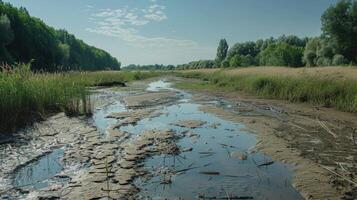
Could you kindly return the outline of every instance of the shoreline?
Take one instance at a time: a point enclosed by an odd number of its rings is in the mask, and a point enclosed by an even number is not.
[[[355,148],[352,140],[346,147],[340,144],[343,140],[344,143],[348,142],[347,134],[349,129],[353,129],[357,125],[352,121],[357,120],[357,117],[351,113],[346,113],[329,108],[316,107],[312,105],[299,103],[293,103],[282,100],[272,100],[243,95],[236,92],[222,92],[205,89],[185,89],[188,91],[195,93],[198,99],[213,96],[231,102],[238,112],[231,112],[226,109],[217,108],[210,106],[201,107],[202,111],[208,112],[231,121],[243,123],[248,130],[256,134],[258,141],[257,149],[270,156],[275,160],[287,163],[293,166],[294,177],[293,179],[294,187],[307,199],[352,199],[356,197],[356,187],[334,173],[340,174],[344,177],[348,177],[349,174],[344,174],[341,169],[349,164],[353,165],[354,161]],[[334,154],[332,150],[325,156],[319,155],[329,150],[331,144],[335,151],[346,151],[347,147],[352,148],[351,155],[347,155],[343,158],[339,153]],[[354,167],[345,170],[353,175]],[[190,79],[184,79],[185,82],[198,81]],[[260,114],[254,115],[247,114],[256,111]],[[336,138],[331,135],[333,132]],[[248,104],[249,109],[245,108]],[[331,155],[332,159],[327,158]],[[350,162],[347,158],[351,158]]]

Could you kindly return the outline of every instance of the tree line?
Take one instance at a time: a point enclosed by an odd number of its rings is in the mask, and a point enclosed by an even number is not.
[[[139,65],[131,64],[122,68],[124,70],[131,71],[148,70],[148,71],[155,70],[174,70],[176,66],[172,65],[155,64],[151,65]]]
[[[335,5],[331,6],[325,11],[321,17],[322,27],[322,33],[319,37],[307,38],[300,38],[294,35],[286,36],[284,35],[278,38],[272,38],[261,40],[238,43],[229,48],[227,41],[225,39],[221,39],[218,46],[215,60],[207,60],[195,61],[185,64],[177,66],[177,69],[193,69],[202,68],[225,67],[267,66],[287,66],[292,67],[315,66],[331,66],[352,65],[357,62],[357,0],[341,0]]]
[[[27,63],[32,62],[31,69],[37,71],[43,71],[82,70],[97,70],[112,69],[119,70],[121,63],[115,58],[105,51],[89,45],[78,39],[73,35],[64,30],[57,30],[47,25],[40,19],[30,16],[26,8],[16,8],[9,3],[5,3],[0,0],[0,60],[1,64]]]

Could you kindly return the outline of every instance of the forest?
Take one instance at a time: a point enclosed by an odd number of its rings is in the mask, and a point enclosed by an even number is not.
[[[130,65],[123,67],[123,70],[131,71],[140,70],[166,70],[164,71],[169,70],[174,70],[175,68],[175,66],[173,65],[154,64],[150,65],[140,65],[130,64]]]
[[[15,63],[31,63],[31,69],[35,71],[49,71],[86,70],[90,71],[97,70],[107,70],[105,69],[119,70],[121,63],[115,58],[105,51],[89,45],[78,39],[73,35],[64,30],[57,30],[47,25],[41,20],[31,16],[25,8],[18,8],[14,7],[9,3],[0,2],[0,59],[3,65],[11,65]]]

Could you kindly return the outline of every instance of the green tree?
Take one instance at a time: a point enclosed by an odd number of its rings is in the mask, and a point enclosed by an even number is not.
[[[311,38],[307,43],[304,51],[303,60],[303,61],[305,65],[310,67],[312,66],[316,66],[317,64],[317,60],[318,56],[317,53],[320,48],[320,38],[316,37],[317,38]]]
[[[357,60],[357,0],[340,0],[336,5],[332,6],[326,10],[321,17],[322,23],[323,36],[329,39],[336,44],[337,52],[342,55],[349,60],[356,62]]]
[[[287,44],[288,43],[281,42],[280,43],[272,44],[268,46],[265,50],[260,53],[260,63],[261,65],[274,66],[283,66],[298,67],[303,66],[302,62],[303,52],[303,48]]]
[[[6,46],[12,42],[14,36],[13,32],[11,28],[11,24],[10,20],[7,15],[3,14],[4,15],[0,15],[0,57],[1,61],[10,62],[11,62],[11,57],[6,48]]]
[[[32,70],[56,71],[57,70],[73,70],[77,69],[88,70],[120,69],[120,63],[108,53],[95,47],[89,45],[78,39],[64,30],[57,30],[47,25],[39,19],[31,16],[25,8],[18,8],[14,7],[9,3],[5,3],[0,0],[0,61],[12,64],[15,62],[29,62],[34,60],[31,66]]]
[[[229,48],[228,45],[227,41],[225,39],[221,39],[219,43],[219,45],[217,49],[216,62],[218,66],[220,66],[222,62],[226,57],[227,56],[228,48]]]

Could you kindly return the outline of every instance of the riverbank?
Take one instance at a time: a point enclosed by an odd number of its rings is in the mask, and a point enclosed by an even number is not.
[[[87,88],[93,86],[109,86],[117,84],[125,85],[125,82],[159,76],[159,72],[117,72],[113,71],[89,72],[42,73],[34,73],[30,71],[30,65],[20,65],[11,70],[0,71],[0,136],[4,133],[13,131],[19,128],[32,123],[36,120],[47,118],[46,116],[60,112],[65,112],[68,116],[85,115],[92,115],[92,108]]]
[[[219,70],[215,69],[179,71],[177,75],[189,78],[197,78],[205,81],[197,84],[181,84],[182,88],[203,89],[205,88],[215,90],[224,90],[228,92],[238,91],[264,98],[287,100],[291,102],[306,102],[317,106],[332,107],[341,111],[352,112],[357,112],[357,67],[327,67],[305,68],[269,67],[247,67],[249,68]]]
[[[257,134],[258,140],[258,149],[276,159],[290,164],[294,166],[294,185],[303,195],[306,199],[354,199],[356,195],[357,180],[355,179],[357,171],[355,164],[357,155],[356,140],[357,117],[355,114],[338,111],[336,109],[323,107],[304,103],[290,103],[289,101],[279,100],[265,99],[242,92],[238,92],[224,87],[220,88],[213,84],[194,79],[186,79],[185,81],[181,81],[176,84],[177,88],[185,89],[193,93],[197,94],[198,98],[204,99],[212,95],[230,102],[235,106],[229,108],[229,112],[220,109],[209,107],[203,107],[202,110],[207,112],[214,113],[218,116],[245,124],[247,128]]]

